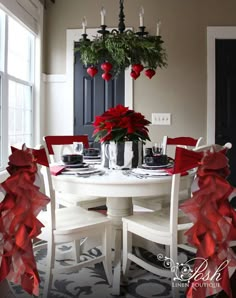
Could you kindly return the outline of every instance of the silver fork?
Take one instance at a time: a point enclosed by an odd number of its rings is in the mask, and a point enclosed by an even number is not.
[[[136,176],[134,177],[141,179],[149,177],[148,176],[148,174],[139,174],[135,173],[131,170],[125,170],[121,172],[123,173],[123,174],[127,176]]]

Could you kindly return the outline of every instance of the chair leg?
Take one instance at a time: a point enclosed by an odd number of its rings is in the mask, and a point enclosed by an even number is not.
[[[74,253],[75,263],[79,263],[80,261],[81,247],[80,243],[80,239],[78,240],[74,240],[73,243],[74,249]]]
[[[179,288],[177,286],[173,286],[172,284],[172,296],[174,298],[179,298],[180,296],[179,292]],[[171,282],[172,283],[173,283],[173,275],[172,273]]]
[[[165,247],[165,255],[166,257],[170,257],[170,247],[171,246],[167,245]]]
[[[119,295],[120,291],[121,270],[121,230],[119,229],[115,229],[115,252],[113,264],[114,264],[113,276],[113,280],[112,295]]]
[[[105,231],[103,236],[102,247],[103,254],[105,255],[105,259],[103,262],[103,264],[105,272],[109,285],[113,284],[112,283],[112,260],[111,251],[112,251],[111,247],[111,243],[110,238],[111,240],[112,230],[111,225],[107,224],[109,225],[106,225]]]
[[[53,281],[53,276],[52,271],[54,267],[55,263],[55,252],[56,248],[52,243],[52,241],[48,241],[47,246],[47,262],[45,276],[45,281],[43,291],[43,298],[45,297],[49,297],[50,291],[52,287]]]
[[[172,263],[176,265],[178,261],[178,250],[177,241],[173,241],[170,246],[170,257],[172,260],[174,262]],[[179,288],[175,286],[174,285],[174,281],[175,273],[174,271],[171,275],[171,282],[172,292],[173,298],[179,298]]]
[[[131,264],[131,260],[128,258],[128,254],[131,253],[132,253],[132,232],[131,234],[128,230],[128,224],[124,222],[123,225],[123,274],[124,278],[126,278],[128,274],[129,268]]]

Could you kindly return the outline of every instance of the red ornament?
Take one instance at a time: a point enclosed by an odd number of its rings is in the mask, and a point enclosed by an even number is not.
[[[130,75],[135,81],[140,75],[140,73],[134,72],[136,71],[131,71]]]
[[[156,72],[154,72],[156,71],[152,69],[148,69],[145,71],[145,75],[150,79],[154,76]]]
[[[90,66],[92,67],[87,68],[87,73],[92,77],[93,77],[98,73],[98,69],[94,66]]]
[[[142,64],[133,64],[132,66],[132,70],[136,72],[136,73],[140,73],[144,68]]]
[[[107,81],[108,81],[112,78],[112,74],[108,72],[106,72],[102,74],[102,78]]]
[[[101,64],[101,69],[105,72],[109,72],[112,68],[112,64],[108,62],[105,62]]]

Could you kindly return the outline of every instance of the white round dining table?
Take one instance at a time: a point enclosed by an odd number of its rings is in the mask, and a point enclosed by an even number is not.
[[[158,196],[169,191],[170,189],[171,176],[167,175],[165,176],[147,177],[128,175],[122,170],[105,170],[105,174],[101,175],[92,175],[88,177],[81,177],[73,175],[61,175],[53,176],[53,183],[56,190],[66,193],[72,193],[83,196],[99,196],[107,198],[107,214],[112,220],[113,226],[120,229],[122,222],[122,217],[130,215],[133,213],[132,197],[139,197]]]
[[[106,170],[104,175],[92,175],[86,178],[73,175],[61,175],[53,176],[53,183],[55,190],[67,193],[73,193],[78,195],[106,197],[107,215],[112,221],[113,228],[115,231],[115,256],[114,260],[113,295],[119,295],[120,289],[121,261],[122,229],[122,217],[128,216],[133,214],[133,208],[132,197],[143,197],[158,196],[170,192],[171,184],[171,176],[167,175],[165,176],[147,177],[138,177],[131,175],[127,175],[127,172],[120,170]],[[188,179],[188,175],[181,178],[187,181]]]

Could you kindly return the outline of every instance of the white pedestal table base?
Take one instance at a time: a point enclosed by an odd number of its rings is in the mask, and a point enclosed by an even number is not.
[[[115,234],[114,249],[115,249],[114,260],[113,286],[112,293],[114,295],[119,295],[120,293],[120,283],[122,271],[121,269],[122,265],[121,263],[122,257],[121,255],[122,251],[121,252],[122,246],[122,217],[128,216],[133,214],[133,209],[132,198],[130,197],[108,197],[107,200],[107,215],[112,221],[113,230]]]

